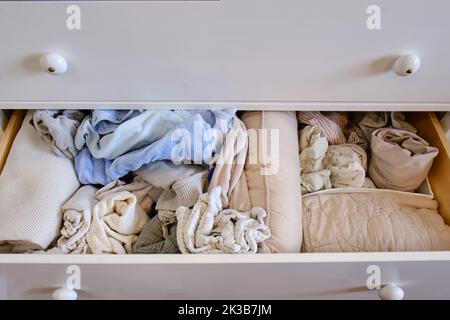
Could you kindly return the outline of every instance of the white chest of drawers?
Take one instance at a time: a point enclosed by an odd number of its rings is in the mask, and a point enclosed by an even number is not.
[[[129,108],[138,106],[153,107],[215,107],[233,105],[241,109],[338,110],[387,110],[428,111],[450,110],[450,45],[445,41],[450,33],[448,15],[450,3],[444,0],[428,1],[376,1],[381,10],[381,30],[368,30],[367,25],[369,1],[224,0],[220,1],[66,2],[0,2],[0,107],[5,108],[99,108],[104,107]],[[378,299],[377,291],[367,290],[368,266],[379,266],[381,284],[396,283],[404,289],[406,298],[450,298],[450,281],[447,276],[450,265],[450,252],[424,252],[418,253],[292,254],[245,256],[81,256],[0,255],[0,298],[51,298],[52,292],[68,280],[67,266],[80,266],[81,285],[80,298],[290,298],[349,298]],[[416,53],[422,60],[422,67],[410,77],[399,77],[390,69],[396,57],[409,53]],[[56,76],[47,74],[40,68],[39,59],[46,52],[58,52],[69,62],[67,72]],[[81,30],[70,30],[66,28],[67,7],[74,4],[81,8]]]

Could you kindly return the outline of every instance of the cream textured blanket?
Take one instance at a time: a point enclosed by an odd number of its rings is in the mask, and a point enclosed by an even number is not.
[[[431,251],[450,250],[450,227],[446,225],[437,211],[437,202],[423,195],[389,190],[371,190],[340,193],[316,194],[303,195],[303,230],[304,236],[303,251],[308,252],[375,252],[398,251]]]
[[[176,214],[178,222],[177,229],[177,240],[181,253],[256,253],[258,249],[258,243],[262,242],[270,237],[270,230],[264,223],[264,217],[267,215],[264,209],[256,207],[248,212],[242,212],[232,209],[228,209],[222,210],[221,193],[221,187],[215,187],[208,193],[203,194],[194,206],[192,210],[186,207],[181,207],[177,209]]]
[[[32,117],[32,111],[28,111],[21,128],[16,137],[0,179],[0,251],[7,252],[23,252],[34,249],[43,250],[47,248],[51,242],[58,237],[62,218],[61,207],[80,186],[71,160],[54,155],[29,122]]]

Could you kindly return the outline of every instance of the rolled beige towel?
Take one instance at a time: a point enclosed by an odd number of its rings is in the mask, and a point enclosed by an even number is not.
[[[431,167],[434,159],[438,154],[438,149],[429,145],[426,141],[417,135],[411,132],[403,130],[387,128],[383,128],[373,132],[371,142],[372,158],[369,170],[370,177],[378,188],[391,189],[410,192],[414,192],[426,178]]]

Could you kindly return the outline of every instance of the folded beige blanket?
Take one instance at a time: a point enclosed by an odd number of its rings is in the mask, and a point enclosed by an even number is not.
[[[450,227],[446,225],[437,211],[437,202],[421,195],[396,191],[385,190],[371,191],[370,192],[360,191],[348,193],[311,194],[303,196],[303,231],[304,237],[303,252],[375,252],[398,251],[431,251],[450,250]]]
[[[434,159],[438,154],[438,149],[429,145],[426,141],[417,135],[409,131],[387,128],[383,128],[373,132],[371,144],[372,154],[372,158],[369,170],[369,176],[378,188],[391,189],[403,191],[413,192],[418,189],[421,184],[426,178],[431,167]]]
[[[404,114],[400,112],[369,112],[364,114],[362,118],[359,122],[359,126],[370,143],[372,136],[374,131],[380,128],[388,127],[392,126],[392,128],[405,130],[414,133],[418,132],[413,126],[406,122],[406,118]],[[358,113],[354,116],[358,117]]]
[[[54,155],[46,144],[38,135],[30,123],[33,111],[29,111],[24,120],[22,126],[17,135],[0,178],[0,252],[24,252],[30,250],[44,250],[58,237],[62,218],[61,207],[80,186],[73,164],[71,160]]]

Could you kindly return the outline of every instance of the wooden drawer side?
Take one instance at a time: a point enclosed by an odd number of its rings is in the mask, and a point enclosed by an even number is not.
[[[445,220],[446,224],[450,225],[450,145],[446,139],[445,134],[435,114],[430,112],[425,113],[412,113],[407,116],[409,120],[418,130],[418,134],[426,140],[433,146],[439,148],[439,154],[434,160],[433,165],[428,176],[432,189],[436,199],[439,203],[439,211]]]
[[[14,140],[21,126],[23,120],[27,110],[18,110],[14,111],[7,125],[3,138],[0,142],[0,173],[1,173],[5,164],[10,150]]]

